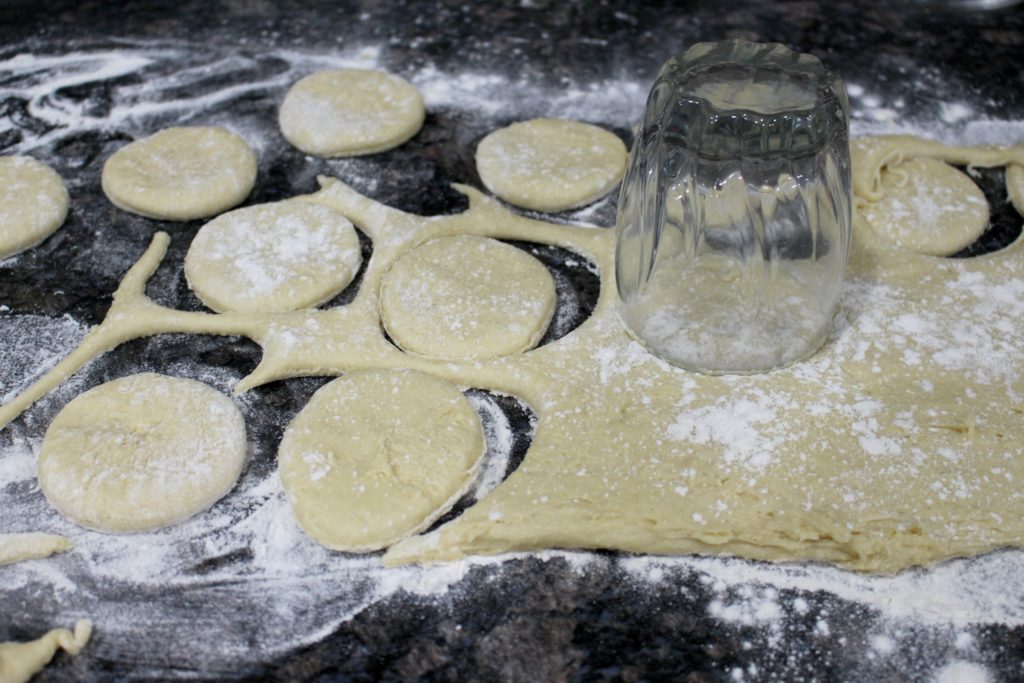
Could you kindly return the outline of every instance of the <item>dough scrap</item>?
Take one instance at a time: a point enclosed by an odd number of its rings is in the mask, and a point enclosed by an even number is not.
[[[554,281],[547,269],[535,258],[517,248],[486,237],[464,235],[435,239],[406,252],[384,276],[381,289],[381,313],[384,326],[397,345],[407,351],[437,358],[480,359],[500,357],[533,348],[545,332],[555,309],[556,295]]]
[[[47,165],[29,157],[5,156],[0,158],[0,261],[39,244],[63,224],[69,208],[69,196],[62,178]]]
[[[216,311],[287,311],[321,304],[339,293],[352,281],[362,261],[359,240],[351,223],[341,214],[329,208],[299,201],[287,201],[241,208],[219,216],[202,227],[193,240],[185,259],[184,271],[190,287],[207,306]]]
[[[286,95],[279,112],[279,124],[283,135],[292,144],[305,153],[322,157],[341,157],[367,155],[392,149],[412,138],[421,128],[425,117],[423,98],[412,84],[396,75],[374,70],[342,69],[315,73],[296,82]]]
[[[897,165],[888,166],[880,175],[880,188],[884,195],[879,201],[864,204],[862,208],[863,215],[878,235],[898,247],[936,256],[951,255],[972,244],[984,233],[989,223],[989,207],[985,195],[966,174],[940,160],[925,157],[912,159]]]
[[[87,620],[78,620],[73,633],[65,628],[53,629],[37,640],[23,643],[11,642],[0,643],[0,683],[26,683],[50,662],[59,648],[71,655],[76,655],[87,645],[92,633],[92,623]]]
[[[299,524],[313,539],[330,548],[363,553],[385,547],[426,527],[456,502],[471,484],[485,448],[481,418],[454,385],[435,377],[410,370],[367,370],[346,375],[320,388],[287,428],[279,449],[279,473]]]
[[[131,143],[116,152],[105,162],[102,173],[102,189],[110,201],[120,209],[150,218],[185,221],[212,216],[235,206],[247,197],[254,186],[257,173],[256,154],[240,136],[221,127],[172,127]]]
[[[30,559],[39,559],[69,550],[71,546],[70,540],[64,536],[42,533],[0,533],[0,566]]]
[[[517,206],[538,211],[557,212],[585,205],[597,200],[612,190],[622,178],[629,154],[622,140],[612,133],[599,127],[575,121],[551,119],[534,119],[516,123],[490,133],[479,144],[476,155],[477,168],[484,185],[498,197]]]
[[[39,455],[38,476],[43,494],[65,517],[82,526],[104,532],[136,532],[152,530],[180,522],[211,506],[232,488],[241,471],[247,448],[245,426],[241,413],[231,400],[199,381],[142,373],[104,383],[76,397],[59,412],[46,432]]]

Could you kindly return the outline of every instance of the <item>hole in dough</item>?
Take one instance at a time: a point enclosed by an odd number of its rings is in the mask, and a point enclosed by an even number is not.
[[[322,157],[357,156],[384,151],[398,146],[414,136],[422,127],[425,111],[422,97],[412,84],[397,75],[372,70],[342,69],[315,73],[296,82],[286,95],[279,112],[279,124],[283,135],[290,143],[305,153]]]
[[[433,530],[460,516],[464,511],[483,498],[514,472],[521,465],[532,442],[536,427],[536,414],[529,406],[514,396],[498,394],[482,389],[468,389],[465,394],[480,416],[485,434],[486,452],[477,477],[469,489],[455,504],[450,511],[438,518],[428,531]]]
[[[1021,214],[1012,204],[1012,196],[1008,195],[1008,190],[1012,181],[1012,166],[1007,168],[976,168],[969,171],[973,180],[983,192],[989,204],[990,215],[988,227],[976,241],[953,255],[954,258],[965,258],[979,256],[1000,251],[1016,241],[1020,237],[1022,230]]]
[[[964,173],[941,161],[928,158],[916,158],[886,169],[881,174],[882,200],[864,205],[862,210],[865,217],[879,237],[900,248],[937,256],[946,256],[954,254],[977,240],[989,224],[989,205],[981,189]]]
[[[285,431],[278,453],[280,477],[299,525],[317,542],[332,549],[365,553],[385,547],[428,526],[447,510],[471,487],[486,447],[481,419],[470,403],[452,383],[414,370],[378,370],[356,371],[333,381],[318,390]]]
[[[39,244],[55,231],[65,220],[69,204],[69,196],[63,181],[55,171],[45,164],[29,157],[8,156],[0,158],[0,261]]]
[[[612,190],[622,178],[628,156],[625,145],[618,136],[600,127],[575,121],[550,119],[534,119],[513,124],[490,133],[478,144],[476,156],[477,169],[484,185],[498,197],[519,207],[547,212],[558,212],[592,203]]]
[[[242,202],[254,187],[257,171],[256,155],[241,137],[225,129],[217,127],[178,127],[163,130],[151,136],[126,145],[113,154],[104,165],[102,173],[102,189],[110,201],[121,209],[151,218],[184,221],[216,215]]]
[[[388,335],[402,350],[430,357],[450,359],[487,359],[518,353],[534,347],[547,329],[553,314],[557,297],[553,278],[543,264],[523,251],[489,238],[472,235],[460,235],[431,240],[405,253],[392,266],[382,280],[380,301],[382,322]]]
[[[247,445],[245,426],[241,413],[229,398],[198,381],[143,373],[105,383],[78,396],[60,411],[46,432],[39,456],[38,477],[43,494],[63,515],[81,526],[107,532],[133,532],[153,530],[180,522],[211,506],[235,485],[244,463]]]
[[[184,271],[189,284],[203,303],[216,311],[249,311],[274,312],[295,310],[320,304],[339,294],[352,280],[361,265],[361,247],[353,225],[339,212],[323,206],[297,201],[286,201],[242,208],[220,216],[203,226],[193,240],[185,259]]]

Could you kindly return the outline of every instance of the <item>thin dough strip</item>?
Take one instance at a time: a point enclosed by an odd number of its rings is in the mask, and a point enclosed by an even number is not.
[[[48,664],[60,648],[71,655],[77,655],[89,641],[92,633],[92,623],[88,620],[78,620],[73,633],[65,628],[51,630],[39,639],[23,643],[9,642],[0,644],[0,683],[25,683]]]

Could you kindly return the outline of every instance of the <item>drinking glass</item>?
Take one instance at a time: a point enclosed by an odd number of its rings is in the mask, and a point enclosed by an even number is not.
[[[814,353],[825,340],[838,302],[850,244],[851,204],[848,101],[844,84],[811,55],[796,53],[781,45],[736,41],[697,44],[663,66],[650,94],[621,188],[617,220],[616,271],[619,316],[629,332],[655,354],[683,368],[711,374],[761,372],[795,363]]]

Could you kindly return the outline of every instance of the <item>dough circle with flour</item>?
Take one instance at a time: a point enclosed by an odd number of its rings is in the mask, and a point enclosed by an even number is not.
[[[862,213],[880,237],[899,247],[935,256],[947,256],[955,253],[975,242],[987,228],[989,220],[989,207],[983,192],[966,174],[940,160],[929,158],[916,158],[883,170],[880,177],[883,198],[877,202],[864,204]]]
[[[12,256],[38,244],[55,231],[65,220],[69,204],[69,196],[63,181],[59,175],[48,166],[30,157],[9,156],[0,158],[0,260]]]
[[[437,358],[460,359],[487,359],[518,353],[534,347],[548,327],[555,307],[556,293],[553,279],[547,269],[535,258],[519,249],[489,238],[473,235],[463,235],[432,240],[404,254],[384,276],[381,289],[381,314],[385,329],[398,346],[409,352]]]
[[[345,375],[320,388],[287,428],[279,450],[279,473],[300,526],[319,543],[337,550],[364,552],[382,548],[423,529],[452,506],[471,484],[486,446],[479,416],[453,383],[412,370],[368,370]]]
[[[563,211],[593,202],[611,191],[622,177],[629,154],[624,144],[615,134],[596,126],[575,121],[550,119],[535,119],[517,123],[490,133],[479,144],[476,155],[477,168],[484,185],[498,197],[523,208],[549,212]]]
[[[239,410],[230,399],[199,381],[143,373],[108,382],[78,396],[60,411],[46,432],[39,455],[38,478],[45,497],[66,517],[84,527],[107,532],[135,532],[152,530],[178,523],[211,506],[232,488],[242,470],[247,448],[245,425]]]
[[[207,306],[218,312],[231,311],[280,312],[318,305],[334,297],[352,281],[361,264],[360,244],[353,225],[340,213],[327,207],[299,201],[287,201],[241,208],[222,215],[203,226],[194,239],[186,256],[184,270],[190,286]]]
[[[315,73],[300,80],[289,90],[280,108],[279,123],[283,135],[292,144],[305,153],[322,157],[360,156],[392,149],[412,138],[421,129],[425,116],[422,96],[412,84],[396,75],[374,70],[342,69]]]
[[[149,137],[130,143],[113,154],[105,163],[102,174],[102,189],[113,204],[121,209],[151,218],[184,221],[213,216],[242,202],[254,187],[257,171],[257,160],[254,152],[241,137],[225,129],[217,127],[177,127],[163,130]]]

